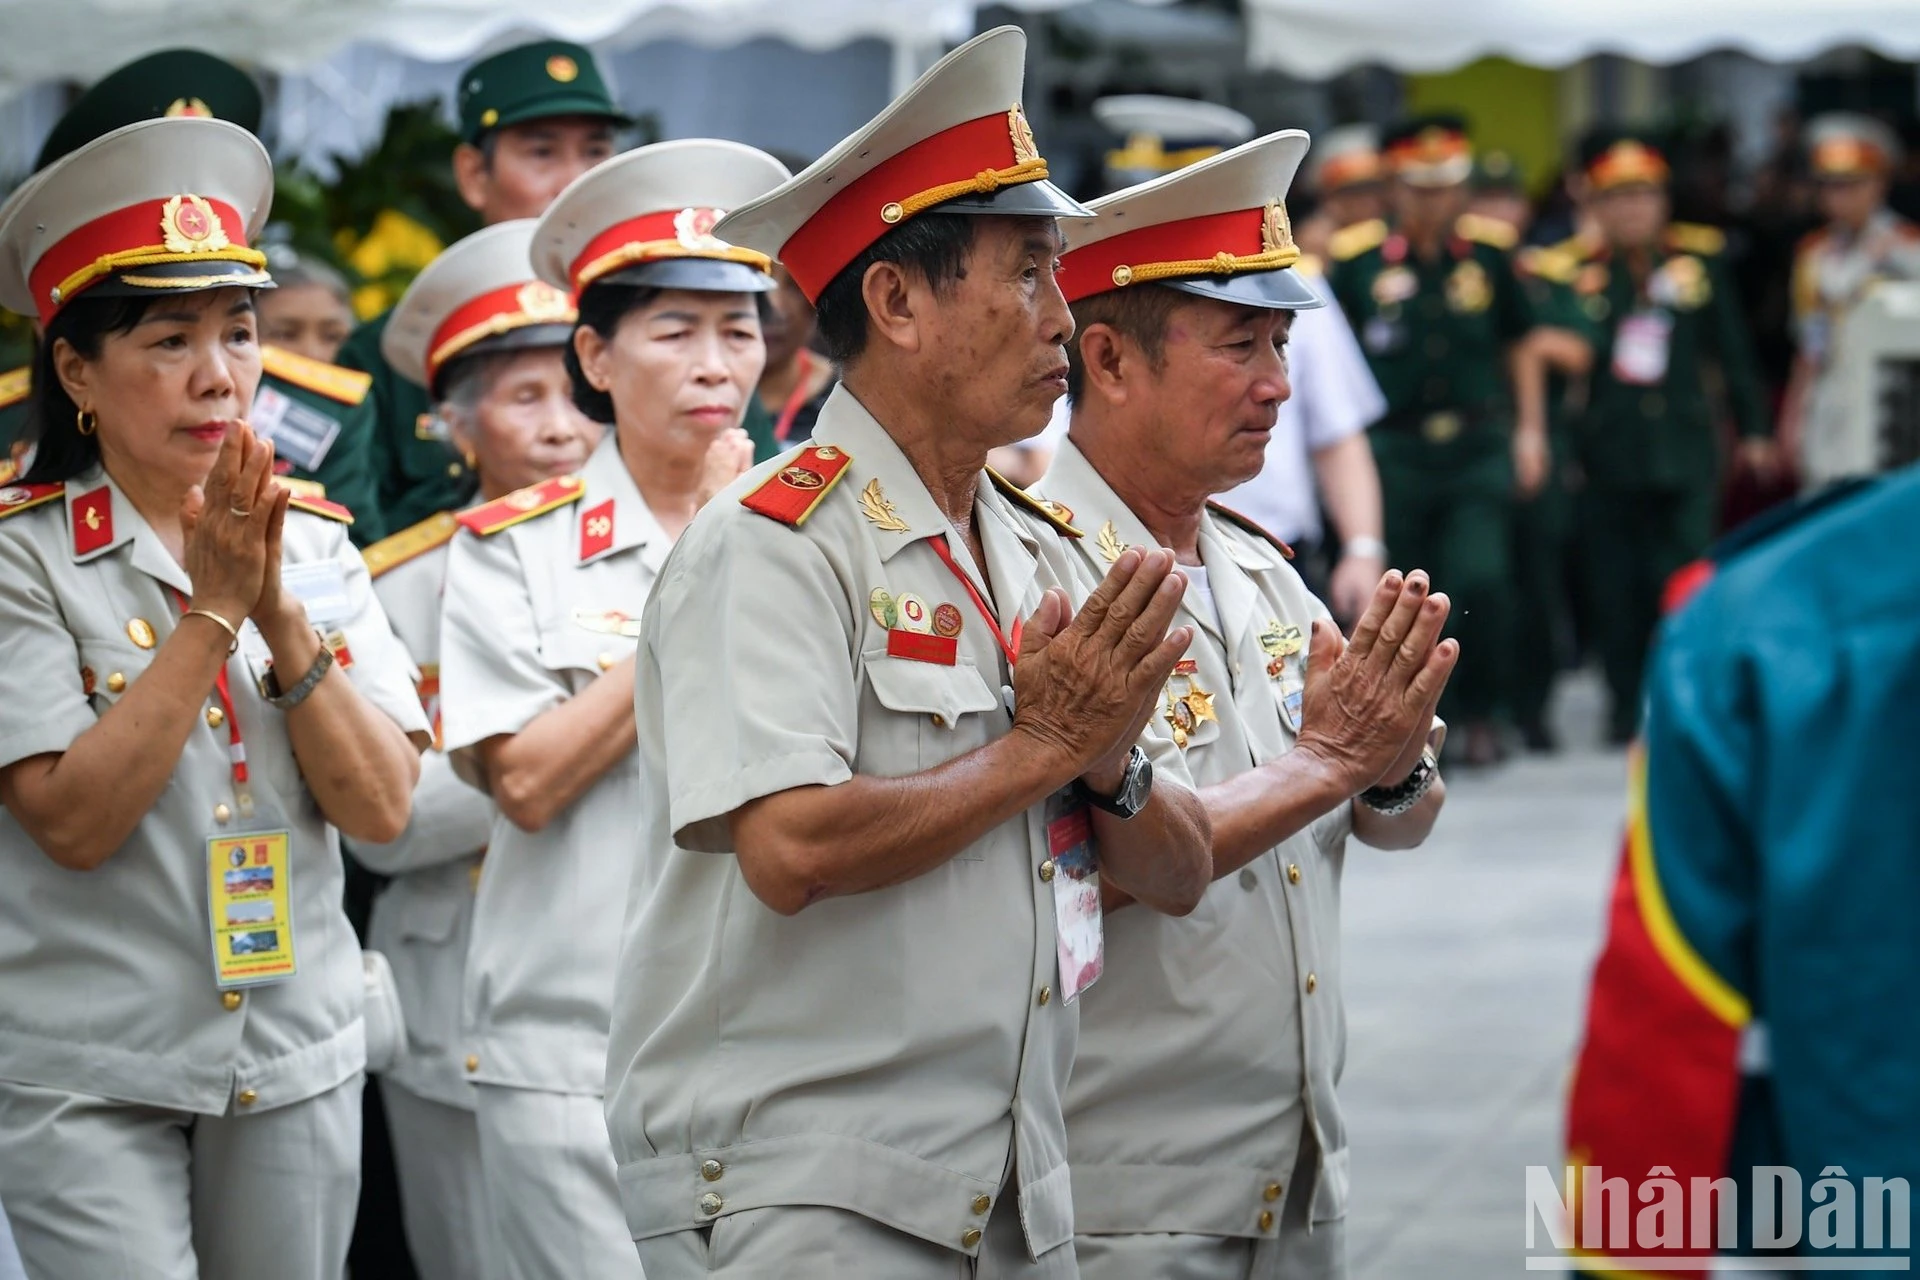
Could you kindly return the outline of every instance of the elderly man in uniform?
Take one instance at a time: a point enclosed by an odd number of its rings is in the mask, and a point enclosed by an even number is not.
[[[1038,489],[1095,534],[1076,545],[1096,570],[1131,546],[1173,549],[1188,583],[1180,620],[1197,636],[1162,693],[1160,712],[1199,786],[1214,830],[1214,882],[1200,908],[1182,920],[1128,908],[1111,916],[1107,980],[1088,994],[1067,1107],[1079,1262],[1086,1280],[1342,1276],[1348,1151],[1334,1090],[1345,1048],[1339,985],[1338,881],[1349,834],[1379,847],[1408,848],[1425,839],[1445,796],[1426,740],[1459,644],[1439,639],[1449,606],[1418,571],[1381,582],[1348,647],[1270,534],[1209,500],[1257,471],[1288,387],[1286,345],[1294,313],[1325,305],[1292,265],[1298,257],[1281,201],[1308,142],[1302,132],[1272,134],[1186,170],[1100,201],[1063,262],[1062,286],[1075,311],[1073,427]]]
[[[1835,112],[1815,119],[1806,129],[1809,168],[1818,183],[1820,207],[1828,222],[1801,241],[1795,256],[1792,297],[1798,349],[1781,412],[1778,435],[1782,449],[1795,459],[1805,480],[1816,485],[1875,471],[1878,446],[1869,421],[1847,422],[1844,397],[1834,375],[1847,321],[1855,305],[1882,280],[1920,280],[1920,228],[1887,207],[1890,176],[1900,161],[1900,147],[1891,129],[1868,117]]]
[[[1141,736],[1192,630],[1169,627],[1184,585],[1166,551],[1125,553],[1076,614],[1078,531],[981,468],[989,448],[1035,432],[1064,388],[1071,319],[1056,280],[1060,217],[1086,213],[1051,185],[1019,104],[1025,39],[1002,27],[955,49],[887,110],[791,181],[719,222],[715,235],[781,259],[818,307],[821,332],[844,373],[806,448],[771,460],[719,496],[692,522],[643,617],[635,696],[642,783],[642,837],[615,991],[607,1111],[629,1223],[650,1280],[698,1276],[1075,1276],[1062,1098],[1077,1039],[1080,995],[1103,967],[1100,886],[1111,882],[1153,909],[1190,912],[1209,882],[1208,824],[1170,741]]]
[[[550,40],[515,46],[481,60],[463,71],[457,88],[461,141],[453,156],[454,178],[462,198],[487,225],[540,216],[572,180],[615,152],[617,129],[629,121],[615,103],[591,53],[580,45]],[[381,354],[390,311],[361,325],[340,350],[340,363],[372,375],[375,411],[370,448],[385,526],[402,531],[433,514],[471,502],[478,482],[448,439],[423,390],[397,374]]]

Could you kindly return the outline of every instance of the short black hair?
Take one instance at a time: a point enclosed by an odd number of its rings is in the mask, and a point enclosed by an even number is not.
[[[31,391],[26,420],[26,437],[34,446],[33,461],[21,482],[32,484],[65,482],[88,471],[100,461],[99,437],[90,433],[83,436],[78,429],[79,408],[68,395],[55,370],[54,351],[63,338],[88,362],[98,358],[107,337],[132,331],[160,295],[83,296],[68,303],[51,320],[38,341],[32,362]]]
[[[590,328],[606,343],[612,343],[624,316],[649,306],[662,294],[673,290],[657,286],[601,281],[589,285],[582,293],[578,304],[576,328]],[[575,344],[569,339],[563,349],[573,403],[591,420],[609,426],[615,425],[615,408],[611,394],[594,388],[585,376]],[[764,325],[772,305],[770,293],[751,294],[757,315]]]
[[[1081,393],[1085,374],[1080,342],[1090,326],[1102,323],[1139,345],[1156,373],[1162,366],[1169,322],[1175,310],[1186,302],[1193,301],[1193,296],[1157,282],[1108,290],[1070,304],[1075,323],[1075,336],[1067,343],[1069,399],[1077,399]]]
[[[831,279],[816,301],[817,331],[831,361],[843,367],[863,353],[867,339],[868,316],[861,286],[868,269],[876,263],[896,263],[921,274],[935,293],[944,295],[952,284],[965,277],[967,257],[975,241],[976,217],[935,211],[916,216],[890,229]]]

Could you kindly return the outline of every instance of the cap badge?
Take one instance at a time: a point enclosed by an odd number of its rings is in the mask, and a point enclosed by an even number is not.
[[[163,207],[161,228],[165,249],[172,253],[187,254],[212,252],[228,248],[230,241],[208,202],[198,195],[182,194],[171,197]]]
[[[570,83],[580,75],[578,65],[574,59],[566,55],[557,54],[550,57],[546,63],[546,70],[551,79],[560,83]]]
[[[571,321],[575,316],[574,309],[568,295],[543,281],[533,280],[522,286],[516,296],[516,308],[529,320],[535,322],[552,322]]]
[[[713,228],[725,214],[725,210],[702,207],[689,207],[681,210],[675,217],[674,224],[676,238],[681,245],[690,250],[723,251],[730,247],[712,234]]]
[[[213,118],[214,113],[203,100],[196,97],[174,99],[163,114],[168,117]]]
[[[1033,132],[1028,123],[1021,105],[1017,103],[1008,110],[1008,123],[1016,163],[1021,164],[1036,162],[1041,159]]]
[[[1266,204],[1262,225],[1262,248],[1265,253],[1298,253],[1293,239],[1289,217],[1282,203],[1277,199]]]

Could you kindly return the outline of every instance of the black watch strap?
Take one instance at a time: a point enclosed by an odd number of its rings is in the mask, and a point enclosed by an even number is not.
[[[1076,788],[1082,799],[1094,807],[1124,820],[1133,818],[1145,807],[1151,791],[1152,773],[1151,760],[1137,743],[1130,750],[1119,788],[1112,796],[1102,796],[1086,786],[1083,780],[1076,782]]]

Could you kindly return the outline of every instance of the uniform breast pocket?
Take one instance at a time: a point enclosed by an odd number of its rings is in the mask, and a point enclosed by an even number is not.
[[[542,666],[564,676],[575,693],[600,674],[636,652],[637,638],[622,632],[629,629],[627,614],[576,611],[579,616],[564,616],[543,620],[539,629],[539,660]],[[637,613],[633,620],[637,628]]]
[[[77,643],[81,665],[79,675],[83,689],[97,714],[103,714],[117,702],[146,669],[153,651],[136,647],[123,636],[97,638],[79,636]]]
[[[863,699],[857,760],[859,772],[896,777],[930,768],[988,743],[996,726],[989,717],[1003,715],[1001,697],[976,667],[964,660],[950,666],[898,658],[871,651],[862,656],[870,699]]]

